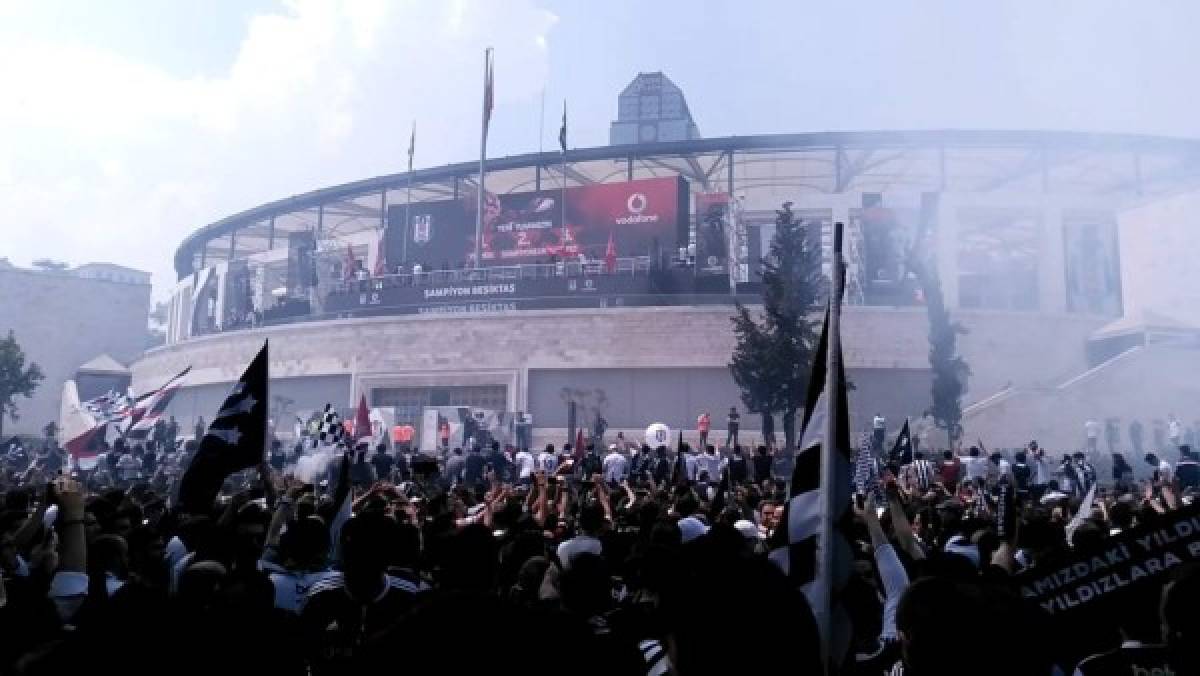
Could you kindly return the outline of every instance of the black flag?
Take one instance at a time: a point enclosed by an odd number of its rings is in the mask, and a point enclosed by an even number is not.
[[[268,385],[268,347],[265,343],[234,386],[209,426],[180,482],[178,503],[185,512],[206,513],[210,511],[226,477],[235,472],[260,464],[264,459],[266,436]]]
[[[889,463],[897,463],[901,465],[909,465],[913,460],[913,456],[909,420],[906,418],[903,426],[888,457]]]

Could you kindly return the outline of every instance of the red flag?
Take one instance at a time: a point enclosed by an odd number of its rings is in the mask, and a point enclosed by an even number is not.
[[[356,259],[355,259],[352,247],[348,242],[346,253],[346,259],[344,265],[344,280],[350,280],[354,278],[355,266]]]
[[[360,399],[354,421],[353,437],[356,441],[363,438],[372,436],[372,428],[366,401],[365,393],[360,395]]]
[[[610,229],[610,235],[607,246],[605,256],[605,264],[607,272],[612,273],[616,271],[617,260],[617,256],[613,232]]]
[[[373,276],[378,277],[386,274],[386,267],[385,244],[384,231],[381,229],[375,262]]]
[[[581,427],[577,431],[573,456],[578,459],[581,459],[585,454],[585,448],[584,433]]]

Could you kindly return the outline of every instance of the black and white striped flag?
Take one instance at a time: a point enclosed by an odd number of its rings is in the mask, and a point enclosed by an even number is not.
[[[835,455],[835,482],[827,489],[833,492],[829,504],[836,506],[830,520],[834,525],[832,570],[821,573],[822,582],[830,584],[834,617],[830,656],[837,663],[849,647],[852,630],[848,618],[837,599],[849,578],[852,556],[849,533],[853,520],[851,505],[852,468],[846,381],[839,340],[832,340],[838,356],[835,392],[826,392],[827,358],[830,348],[830,314],[827,310],[811,373],[797,454],[784,515],[776,531],[784,534],[775,540],[769,557],[813,602],[815,585],[818,581],[817,557],[822,520],[821,452],[831,447]],[[825,440],[827,396],[838,397],[833,440]]]

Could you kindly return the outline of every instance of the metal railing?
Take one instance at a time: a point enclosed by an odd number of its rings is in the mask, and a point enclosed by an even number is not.
[[[651,256],[615,258],[615,265],[610,269],[605,261],[566,261],[553,263],[438,270],[424,270],[417,267],[411,272],[403,272],[345,280],[332,284],[330,290],[335,293],[358,292],[363,282],[376,282],[379,288],[452,284],[466,282],[503,282],[521,280],[608,275],[630,275],[648,274],[651,269]]]

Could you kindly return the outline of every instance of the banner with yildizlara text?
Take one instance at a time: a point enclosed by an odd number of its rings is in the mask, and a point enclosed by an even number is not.
[[[1102,605],[1120,604],[1137,594],[1154,601],[1174,570],[1189,562],[1200,561],[1200,503],[1163,514],[1156,523],[1142,525],[1105,540],[1102,546],[1073,551],[1064,557],[1042,563],[1016,577],[1023,595],[1054,617],[1075,617],[1094,612]]]

